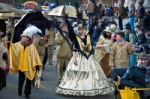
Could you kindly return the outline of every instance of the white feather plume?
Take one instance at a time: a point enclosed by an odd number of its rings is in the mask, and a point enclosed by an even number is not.
[[[34,37],[32,36],[38,33],[42,34],[42,33],[41,29],[40,29],[33,25],[31,25],[24,30],[22,35],[20,36],[27,36],[31,38]]]

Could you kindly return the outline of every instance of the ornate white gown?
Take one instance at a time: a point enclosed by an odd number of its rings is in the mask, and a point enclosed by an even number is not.
[[[60,83],[56,89],[56,93],[65,95],[82,96],[88,96],[103,95],[111,93],[114,89],[113,85],[110,82],[106,77],[102,69],[99,65],[99,64],[96,60],[93,55],[89,52],[85,50],[84,49],[84,48],[89,47],[89,49],[91,49],[90,46],[86,46],[90,44],[91,43],[87,43],[90,41],[90,39],[87,35],[87,42],[86,44],[83,44],[79,38],[77,36],[77,41],[80,48],[80,51],[77,51],[76,54],[77,63],[75,66],[73,56],[69,63],[64,74],[62,79]]]

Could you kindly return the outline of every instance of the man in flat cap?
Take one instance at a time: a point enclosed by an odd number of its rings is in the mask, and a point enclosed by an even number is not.
[[[122,86],[127,86],[133,88],[146,88],[147,84],[150,84],[150,68],[149,70],[150,66],[150,56],[144,52],[143,52],[139,53],[139,54],[137,58],[137,65],[135,66],[133,66],[127,69],[126,74],[125,72],[124,76],[120,79],[117,80],[119,81],[121,86],[124,87]],[[139,99],[148,99],[143,95],[143,91],[138,92],[140,93],[140,97],[142,97]]]

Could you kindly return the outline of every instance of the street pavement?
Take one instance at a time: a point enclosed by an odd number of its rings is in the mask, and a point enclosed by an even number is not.
[[[114,95],[112,93],[109,95],[97,96],[87,97],[71,96],[67,96],[59,95],[55,93],[55,90],[57,86],[57,77],[55,65],[56,64],[56,60],[53,61],[54,65],[46,65],[45,69],[43,73],[44,80],[41,82],[42,84],[40,88],[39,89],[37,88],[32,88],[32,93],[30,97],[30,99],[114,99]],[[2,90],[1,92],[0,90],[0,99],[25,99],[25,97],[23,93],[22,96],[18,96],[17,90],[18,86],[17,83],[18,85],[18,74],[9,75],[11,74],[9,74],[7,78],[7,87]]]

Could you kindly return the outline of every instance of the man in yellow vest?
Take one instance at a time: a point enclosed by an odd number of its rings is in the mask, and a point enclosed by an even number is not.
[[[27,98],[30,96],[31,92],[31,84],[33,79],[35,78],[36,70],[40,68],[38,67],[42,67],[42,64],[38,53],[35,46],[33,44],[33,35],[39,32],[41,32],[37,27],[30,25],[32,26],[30,26],[24,30],[22,35],[21,36],[21,41],[13,44],[12,42],[10,45],[9,51],[10,61],[10,73],[14,73],[19,72],[19,74],[18,81],[19,79],[18,88],[18,95],[21,96],[22,94],[22,90],[24,83],[25,79],[26,80],[25,89],[24,88],[24,93]]]

